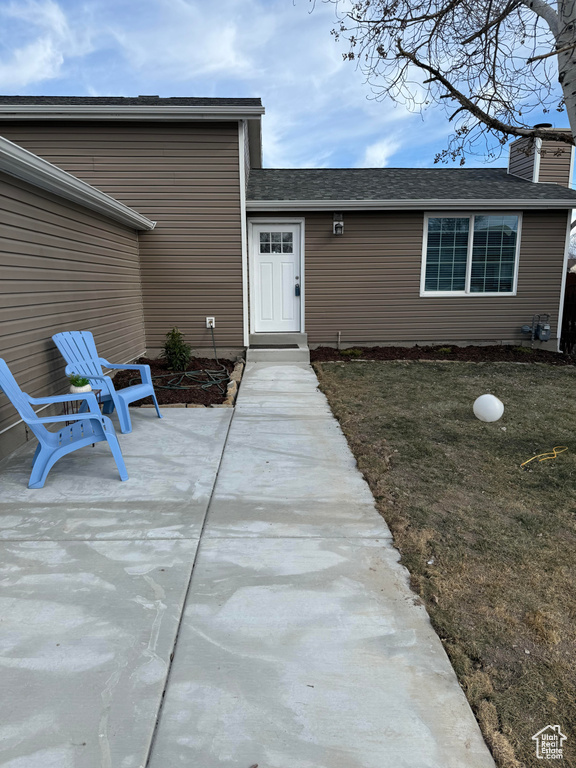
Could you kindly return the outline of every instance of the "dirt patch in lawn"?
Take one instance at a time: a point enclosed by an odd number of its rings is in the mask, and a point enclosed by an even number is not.
[[[340,350],[330,347],[320,347],[310,350],[311,362],[364,359],[388,361],[393,360],[445,360],[479,362],[540,362],[559,366],[574,365],[574,359],[566,355],[525,346],[501,345],[473,346],[439,346],[385,347],[381,346],[371,347],[354,347]]]
[[[150,365],[156,395],[160,405],[187,403],[209,406],[223,403],[226,397],[226,389],[230,374],[234,367],[234,362],[227,360],[216,361],[209,358],[192,358],[187,368],[187,372],[194,373],[194,380],[169,371],[164,360],[143,358],[137,359],[136,363]],[[115,389],[121,389],[132,384],[140,383],[140,377],[137,371],[124,370],[119,372],[114,378]],[[131,404],[137,407],[144,405],[152,405],[152,398],[148,397]],[[165,388],[166,386],[178,387],[186,384],[186,388]]]
[[[576,768],[576,505],[575,498],[576,462],[576,370],[569,368],[472,363],[358,362],[354,365],[329,363],[315,364],[321,385],[390,527],[414,588],[423,600],[499,766],[506,768],[540,765],[532,736],[545,726],[559,724],[567,738],[562,765]],[[497,423],[482,423],[473,416],[472,405],[477,396],[490,392],[505,402],[505,415]],[[529,458],[563,444],[569,448],[555,459],[519,466]]]

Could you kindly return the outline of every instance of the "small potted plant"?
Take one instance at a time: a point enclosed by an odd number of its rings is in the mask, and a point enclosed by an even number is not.
[[[88,378],[82,376],[77,374],[73,374],[69,376],[70,388],[70,393],[75,394],[85,393],[91,391],[92,389],[90,384]]]

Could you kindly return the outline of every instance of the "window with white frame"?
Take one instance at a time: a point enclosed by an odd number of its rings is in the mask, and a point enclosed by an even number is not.
[[[424,256],[421,293],[442,295],[495,294],[515,294],[519,241],[519,216],[515,214],[478,214],[474,215],[436,216],[430,215],[426,219]]]

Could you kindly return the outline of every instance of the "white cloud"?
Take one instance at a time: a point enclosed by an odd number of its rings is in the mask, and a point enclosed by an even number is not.
[[[357,167],[372,168],[382,168],[387,166],[389,159],[401,148],[401,143],[395,139],[391,138],[386,138],[369,145],[366,149],[362,160]]]
[[[25,88],[31,84],[56,78],[61,75],[63,66],[67,57],[83,55],[90,50],[89,35],[87,31],[79,35],[74,34],[61,7],[52,0],[28,0],[28,2],[14,2],[0,6],[0,23],[3,30],[0,37],[4,49],[10,49],[9,55],[2,58],[0,62],[0,88],[11,91]]]
[[[131,67],[156,78],[162,77],[177,83],[222,75],[236,80],[246,78],[257,72],[251,57],[249,41],[259,25],[245,23],[247,18],[259,17],[250,0],[246,0],[241,19],[238,13],[238,3],[233,0],[225,0],[213,4],[195,1],[175,0],[157,0],[143,4],[153,13],[144,14],[140,19],[120,18],[111,18],[110,31],[120,47],[121,52]]]
[[[27,2],[12,2],[2,6],[1,11],[2,15],[6,18],[19,19],[27,23],[46,28],[61,36],[67,32],[68,25],[64,14],[60,6],[52,0],[27,0]]]
[[[14,51],[8,61],[0,62],[0,87],[9,90],[14,90],[25,87],[31,83],[54,78],[59,74],[64,58],[62,54],[48,37],[44,37],[21,47]]]

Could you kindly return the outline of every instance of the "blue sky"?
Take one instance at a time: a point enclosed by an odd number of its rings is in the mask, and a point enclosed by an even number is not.
[[[330,31],[334,24],[334,6],[318,1],[312,14],[309,0],[101,0],[0,0],[0,94],[15,95],[170,96],[261,97],[267,113],[263,119],[264,164],[268,167],[425,167],[433,165],[434,155],[445,147],[450,130],[442,109],[430,109],[423,118],[389,102],[374,102],[359,70],[341,58],[345,48],[334,41]],[[484,165],[484,158],[469,158],[467,165]],[[558,127],[567,125],[564,116],[556,117]],[[496,164],[505,166],[505,155]]]

